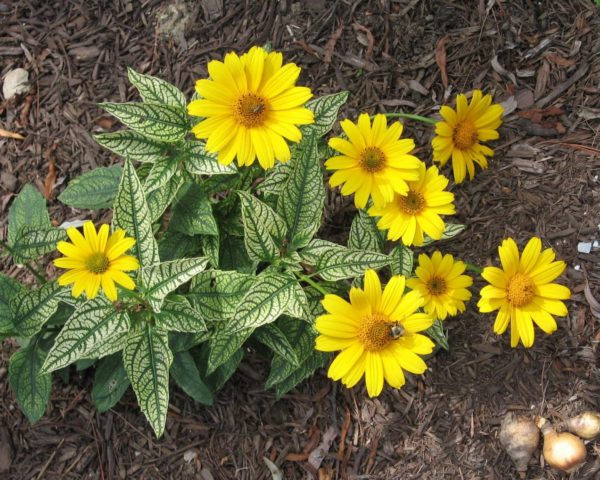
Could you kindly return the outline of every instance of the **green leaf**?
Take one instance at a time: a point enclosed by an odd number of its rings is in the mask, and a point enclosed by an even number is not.
[[[180,172],[175,172],[174,174],[162,187],[146,193],[146,198],[150,215],[151,222],[158,220],[176,196],[178,192],[185,180],[183,176]]]
[[[76,309],[57,336],[42,368],[42,373],[48,373],[66,366],[77,360],[85,358],[100,358],[114,353],[114,340],[123,336],[130,328],[130,321],[126,312],[117,310],[113,304],[103,296],[98,296]]]
[[[366,269],[378,269],[387,265],[391,262],[390,258],[385,254],[360,250],[354,250],[346,249],[342,250],[334,248],[321,254],[316,265],[317,274],[324,280],[329,281],[335,281],[362,276]]]
[[[28,261],[37,259],[42,256],[48,253],[56,250],[56,246],[58,241],[67,239],[66,230],[53,228],[43,228],[32,226],[24,226],[20,231],[16,238],[12,248],[13,259],[17,263],[23,263]]]
[[[116,405],[130,386],[130,382],[125,371],[121,353],[116,353],[101,360],[96,368],[92,393],[92,398],[96,407],[99,412],[104,412]]]
[[[213,215],[211,202],[206,194],[198,184],[192,184],[185,193],[174,205],[173,212],[169,227],[176,231],[192,236],[197,234],[210,235],[218,235],[218,227],[215,219]]]
[[[59,301],[65,297],[66,291],[55,282],[45,284],[36,290],[30,291],[24,289],[14,295],[10,301],[10,308],[14,315],[13,320],[16,330],[20,336],[27,337],[31,337],[40,331],[45,322],[57,311]]]
[[[444,330],[442,320],[436,319],[430,328],[426,330],[427,335],[431,337],[439,347],[443,348],[444,350],[449,351],[448,337],[446,332]]]
[[[97,143],[120,156],[144,163],[152,163],[165,157],[165,154],[170,146],[163,143],[151,140],[140,134],[130,130],[126,130],[109,133],[97,134],[93,136]],[[95,173],[98,169],[93,170]]]
[[[244,355],[242,349],[237,349],[231,357],[212,373],[205,381],[212,387],[213,391],[219,390],[229,379],[236,371]]]
[[[150,139],[170,143],[178,142],[183,139],[190,129],[186,114],[181,110],[171,106],[159,104],[139,103],[101,103],[97,105],[104,109],[109,113],[118,118],[124,124],[139,133]]]
[[[195,333],[202,332],[207,330],[202,314],[191,306],[185,298],[180,296],[176,296],[166,300],[165,301],[160,311],[154,314],[155,321],[157,326],[164,330],[171,331]]]
[[[141,278],[144,289],[144,295],[150,305],[155,312],[159,312],[167,294],[186,282],[206,268],[207,260],[204,256],[195,258],[179,259],[150,266],[141,268]]]
[[[159,244],[159,256],[164,261],[168,261],[192,255],[196,255],[198,252],[197,238],[183,234],[179,232],[175,232],[167,229],[161,238]]]
[[[215,175],[219,174],[224,175],[228,175],[237,173],[237,169],[233,163],[226,166],[219,163],[217,159],[217,155],[210,153],[205,150],[205,144],[202,142],[194,141],[186,142],[186,158],[184,165],[188,172],[199,175]]]
[[[288,179],[278,198],[277,211],[284,219],[288,228],[288,239],[292,249],[299,248],[306,245],[320,227],[325,197],[321,166],[317,156],[316,136],[310,135],[303,139],[303,143],[300,155],[290,161],[291,169]]]
[[[20,349],[11,356],[9,364],[9,382],[19,405],[31,423],[35,422],[43,416],[48,404],[51,391],[52,383],[50,374],[40,374],[40,368],[44,360],[45,351],[39,347],[37,341],[32,341],[28,346]]]
[[[12,278],[0,273],[0,337],[4,335],[11,335],[15,333],[15,326],[13,322],[13,313],[9,305],[10,305],[11,299],[24,289],[19,282]]]
[[[242,273],[254,273],[258,262],[255,260],[250,259],[245,248],[244,240],[242,238],[231,235],[222,235],[221,239],[219,265],[222,270],[235,270]]]
[[[285,334],[274,324],[269,324],[257,329],[254,333],[254,338],[268,347],[279,356],[284,358],[288,362],[296,367],[299,367],[299,361],[293,346],[291,344]]]
[[[425,236],[423,244],[420,246],[426,246],[438,241],[450,239],[456,236],[463,231],[466,227],[466,225],[460,224],[454,224],[446,223],[444,232],[442,233],[442,237],[438,240],[434,240],[427,236]]]
[[[208,341],[210,337],[209,331],[194,334],[171,331],[169,334],[169,347],[174,354],[183,351],[187,351],[200,344]]]
[[[187,104],[185,96],[177,87],[161,79],[151,76],[139,73],[128,67],[128,76],[129,80],[137,89],[144,102],[169,105],[175,107],[184,112],[186,111]]]
[[[179,352],[174,355],[174,359],[170,371],[173,378],[179,387],[187,394],[196,401],[204,405],[213,405],[213,397],[211,391],[202,380],[199,372],[194,360],[189,352]]]
[[[287,377],[283,380],[275,385],[276,398],[280,398],[301,382],[313,375],[315,371],[323,366],[328,358],[327,355],[322,352],[314,351],[304,362]]]
[[[186,295],[208,321],[221,321],[231,318],[234,314],[238,305],[254,283],[254,276],[232,271],[208,270],[197,275],[193,280],[192,285],[189,291]]]
[[[201,237],[202,250],[203,255],[207,257],[209,262],[212,267],[217,268],[219,267],[219,262],[220,240],[218,235],[206,235]]]
[[[326,240],[318,239],[312,239],[305,248],[302,249],[299,253],[302,262],[306,263],[312,266],[316,266],[321,256],[325,253],[336,249],[342,252],[348,250],[343,246]]]
[[[75,208],[97,210],[111,207],[117,194],[123,167],[119,165],[115,165],[110,167],[99,167],[76,178],[70,181],[66,189],[58,196],[58,200],[65,204]]]
[[[375,218],[370,216],[363,210],[359,210],[353,219],[350,230],[348,242],[348,247],[357,250],[366,250],[383,253],[384,240],[383,236],[377,227]]]
[[[320,138],[331,130],[338,117],[339,109],[344,105],[347,100],[349,93],[348,91],[342,91],[337,93],[313,99],[306,103],[306,107],[314,112],[314,123],[309,125],[304,125],[299,128],[304,135],[314,135]]]
[[[130,160],[125,160],[123,174],[115,202],[113,216],[113,227],[123,229],[130,236],[136,238],[136,244],[132,247],[133,253],[138,259],[142,267],[158,263],[158,247],[153,234],[149,209],[147,203],[142,186]]]
[[[241,210],[245,233],[244,237],[246,249],[251,259],[270,261],[279,256],[279,250],[286,232],[286,226],[284,220],[267,205],[255,197],[245,192],[240,191],[238,192],[241,202]]]
[[[393,275],[402,275],[408,278],[408,277],[412,276],[414,259],[414,255],[411,249],[403,245],[400,244],[393,248],[389,255],[391,261],[390,264],[390,269]]]
[[[138,329],[129,333],[123,352],[123,359],[126,371],[142,411],[151,425],[157,437],[161,437],[165,427],[169,396],[169,370],[173,360],[173,356],[168,346],[168,336],[166,331],[153,328],[148,325],[143,325]]]
[[[9,244],[13,245],[17,239],[22,228],[26,226],[32,227],[47,228],[51,227],[50,219],[46,207],[46,202],[44,198],[36,188],[30,184],[26,184],[13,202],[8,213],[8,240]]]
[[[263,182],[258,185],[258,190],[268,195],[279,195],[284,187],[288,179],[291,170],[291,166],[289,162],[285,163],[277,162],[273,168],[267,170]]]
[[[207,363],[207,374],[211,374],[233,357],[241,348],[244,343],[252,334],[254,330],[253,327],[242,330],[231,332],[229,327],[231,323],[225,322],[220,322],[215,334],[209,339],[210,352]]]
[[[180,158],[177,157],[173,158],[166,158],[155,162],[144,182],[144,190],[146,194],[163,187],[168,183],[178,170]]]

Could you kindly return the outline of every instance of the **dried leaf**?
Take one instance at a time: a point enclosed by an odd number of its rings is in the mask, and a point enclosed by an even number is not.
[[[322,436],[322,440],[318,447],[314,450],[313,450],[309,456],[308,463],[316,469],[319,468],[323,460],[328,453],[331,447],[332,442],[336,438],[337,434],[336,429],[331,425]]]
[[[576,61],[572,59],[570,59],[564,58],[554,53],[546,53],[545,56],[547,59],[556,64],[563,67],[571,67],[575,65]]]
[[[373,35],[369,29],[355,22],[351,25],[356,29],[364,33],[366,37],[367,41],[367,50],[365,55],[365,59],[368,60],[371,58],[373,52],[374,46],[374,39]]]
[[[593,295],[589,286],[589,282],[586,281],[584,292],[585,297],[590,307],[591,312],[595,317],[600,318],[600,303]]]
[[[15,139],[20,140],[24,140],[25,137],[17,133],[8,131],[1,128],[0,129],[0,137],[12,138]]]
[[[263,457],[263,460],[267,466],[272,476],[272,480],[283,480],[283,474],[279,468],[279,467],[266,457]]]
[[[435,49],[435,60],[438,67],[440,71],[441,79],[444,89],[448,89],[448,78],[446,66],[447,64],[447,57],[446,50],[445,46],[448,40],[448,36],[447,35],[438,40]]]
[[[46,199],[50,199],[55,185],[56,177],[56,171],[53,153],[56,149],[58,147],[58,143],[55,142],[45,151],[43,156],[46,160],[48,164],[48,172],[46,178],[45,178],[43,194]]]
[[[344,24],[340,24],[333,33],[328,40],[323,50],[323,61],[328,64],[330,64],[335,48],[336,44],[342,33],[344,28]]]
[[[510,72],[500,65],[496,54],[492,59],[491,61],[491,65],[494,70],[500,75],[510,79],[513,83],[513,84],[517,85],[517,83],[516,76],[511,72]]]

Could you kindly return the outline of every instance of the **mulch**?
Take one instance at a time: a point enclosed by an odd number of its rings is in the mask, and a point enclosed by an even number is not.
[[[600,249],[578,253],[578,243],[600,240],[600,35],[599,10],[592,0],[535,1],[401,0],[362,1],[326,0],[252,2],[208,0],[200,2],[168,1],[0,1],[0,77],[18,66],[30,71],[31,89],[23,96],[0,103],[0,128],[24,136],[24,141],[0,136],[0,239],[5,233],[7,208],[24,183],[33,183],[46,195],[52,219],[57,223],[91,215],[62,206],[55,198],[71,179],[93,168],[121,162],[95,144],[90,133],[116,130],[120,125],[96,106],[97,102],[138,100],[126,77],[126,66],[166,79],[191,95],[195,79],[206,76],[206,62],[231,50],[241,51],[267,42],[303,68],[301,81],[320,95],[346,89],[352,93],[342,115],[355,116],[358,112],[402,111],[431,116],[442,102],[452,102],[456,93],[482,87],[508,110],[490,169],[477,174],[475,181],[452,188],[457,198],[457,221],[469,225],[465,233],[436,247],[479,265],[497,263],[497,245],[509,235],[522,244],[536,234],[568,264],[566,282],[573,291],[568,317],[559,320],[559,330],[550,337],[538,334],[533,349],[510,349],[509,339],[492,333],[493,316],[475,313],[476,297],[465,314],[446,322],[450,338],[450,352],[441,351],[427,361],[431,369],[422,377],[410,377],[402,390],[387,389],[378,399],[369,399],[362,386],[349,391],[327,380],[323,370],[279,401],[263,385],[269,363],[255,352],[247,352],[242,368],[217,395],[214,407],[201,407],[173,387],[165,435],[157,441],[141,414],[131,391],[108,413],[96,413],[91,400],[92,374],[74,371],[70,385],[56,379],[47,415],[33,426],[21,414],[8,386],[6,365],[17,344],[6,340],[0,347],[0,467],[2,479],[171,479],[272,479],[263,457],[275,462],[285,479],[515,479],[515,471],[497,439],[501,419],[508,410],[531,416],[541,414],[557,421],[584,409],[600,409],[600,304]],[[530,466],[528,479],[591,479],[600,477],[600,444],[590,442],[585,467],[569,477],[545,467],[538,451]],[[345,239],[354,210],[350,201],[331,191],[321,238]],[[415,137],[420,157],[429,161],[431,130],[407,120],[406,135]],[[2,257],[0,271],[31,282],[26,271]]]

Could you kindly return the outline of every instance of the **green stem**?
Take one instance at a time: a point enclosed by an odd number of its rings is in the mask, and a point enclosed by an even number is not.
[[[439,121],[431,118],[418,115],[398,112],[399,113],[385,113],[384,115],[389,118],[404,118],[414,120],[433,125],[436,125]]]
[[[316,282],[314,281],[309,277],[300,273],[296,272],[295,272],[299,279],[300,279],[307,283],[318,291],[324,295],[330,294],[329,293],[329,292]]]
[[[43,284],[47,282],[46,278],[36,269],[27,262],[22,263],[36,278],[39,281]],[[14,259],[14,250],[4,241],[0,240],[0,246],[4,248]]]
[[[475,273],[480,274],[483,272],[483,268],[480,267],[476,265],[468,263],[466,263],[467,269],[469,271],[471,271]]]

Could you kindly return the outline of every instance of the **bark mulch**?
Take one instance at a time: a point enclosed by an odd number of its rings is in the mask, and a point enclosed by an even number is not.
[[[410,377],[405,387],[370,400],[362,387],[350,391],[328,381],[322,371],[279,401],[263,387],[268,362],[249,351],[242,368],[216,397],[215,406],[203,409],[173,387],[165,436],[155,439],[129,391],[114,409],[99,415],[90,400],[92,374],[74,371],[69,386],[56,379],[47,415],[34,426],[21,414],[8,387],[6,364],[16,345],[6,340],[0,347],[0,476],[4,479],[126,479],[271,479],[263,457],[273,460],[285,479],[511,479],[516,473],[497,440],[500,420],[507,410],[559,420],[576,411],[600,408],[600,304],[600,249],[578,253],[578,243],[600,240],[600,25],[599,10],[592,0],[531,1],[405,0],[326,0],[252,2],[209,0],[198,2],[168,1],[0,1],[0,76],[17,67],[28,69],[32,86],[26,95],[0,103],[0,128],[24,136],[20,141],[0,135],[0,238],[4,233],[9,204],[25,183],[31,182],[46,194],[54,222],[89,217],[90,213],[63,207],[55,198],[70,180],[91,169],[121,161],[95,145],[90,133],[114,130],[120,125],[96,107],[96,102],[137,100],[126,78],[126,66],[174,82],[190,96],[196,78],[206,76],[206,62],[231,50],[242,51],[267,41],[303,68],[301,81],[320,95],[347,88],[352,94],[343,114],[353,116],[362,111],[405,111],[427,115],[460,92],[480,87],[502,101],[508,113],[489,170],[477,174],[475,181],[456,186],[458,221],[468,224],[467,232],[437,247],[481,266],[497,261],[497,245],[510,234],[521,244],[537,234],[569,264],[565,280],[573,292],[568,317],[559,320],[559,330],[550,337],[538,333],[533,349],[510,349],[508,336],[498,337],[492,333],[493,316],[475,313],[476,293],[465,314],[446,322],[450,337],[450,351],[435,354],[424,377]],[[345,239],[354,210],[350,201],[330,191],[322,238]],[[538,451],[529,469],[529,479],[600,478],[600,444],[590,442],[585,467],[568,478],[544,466]],[[430,130],[407,120],[405,134],[415,137],[421,158],[430,161]],[[2,272],[27,280],[27,273],[4,257],[0,262]]]

